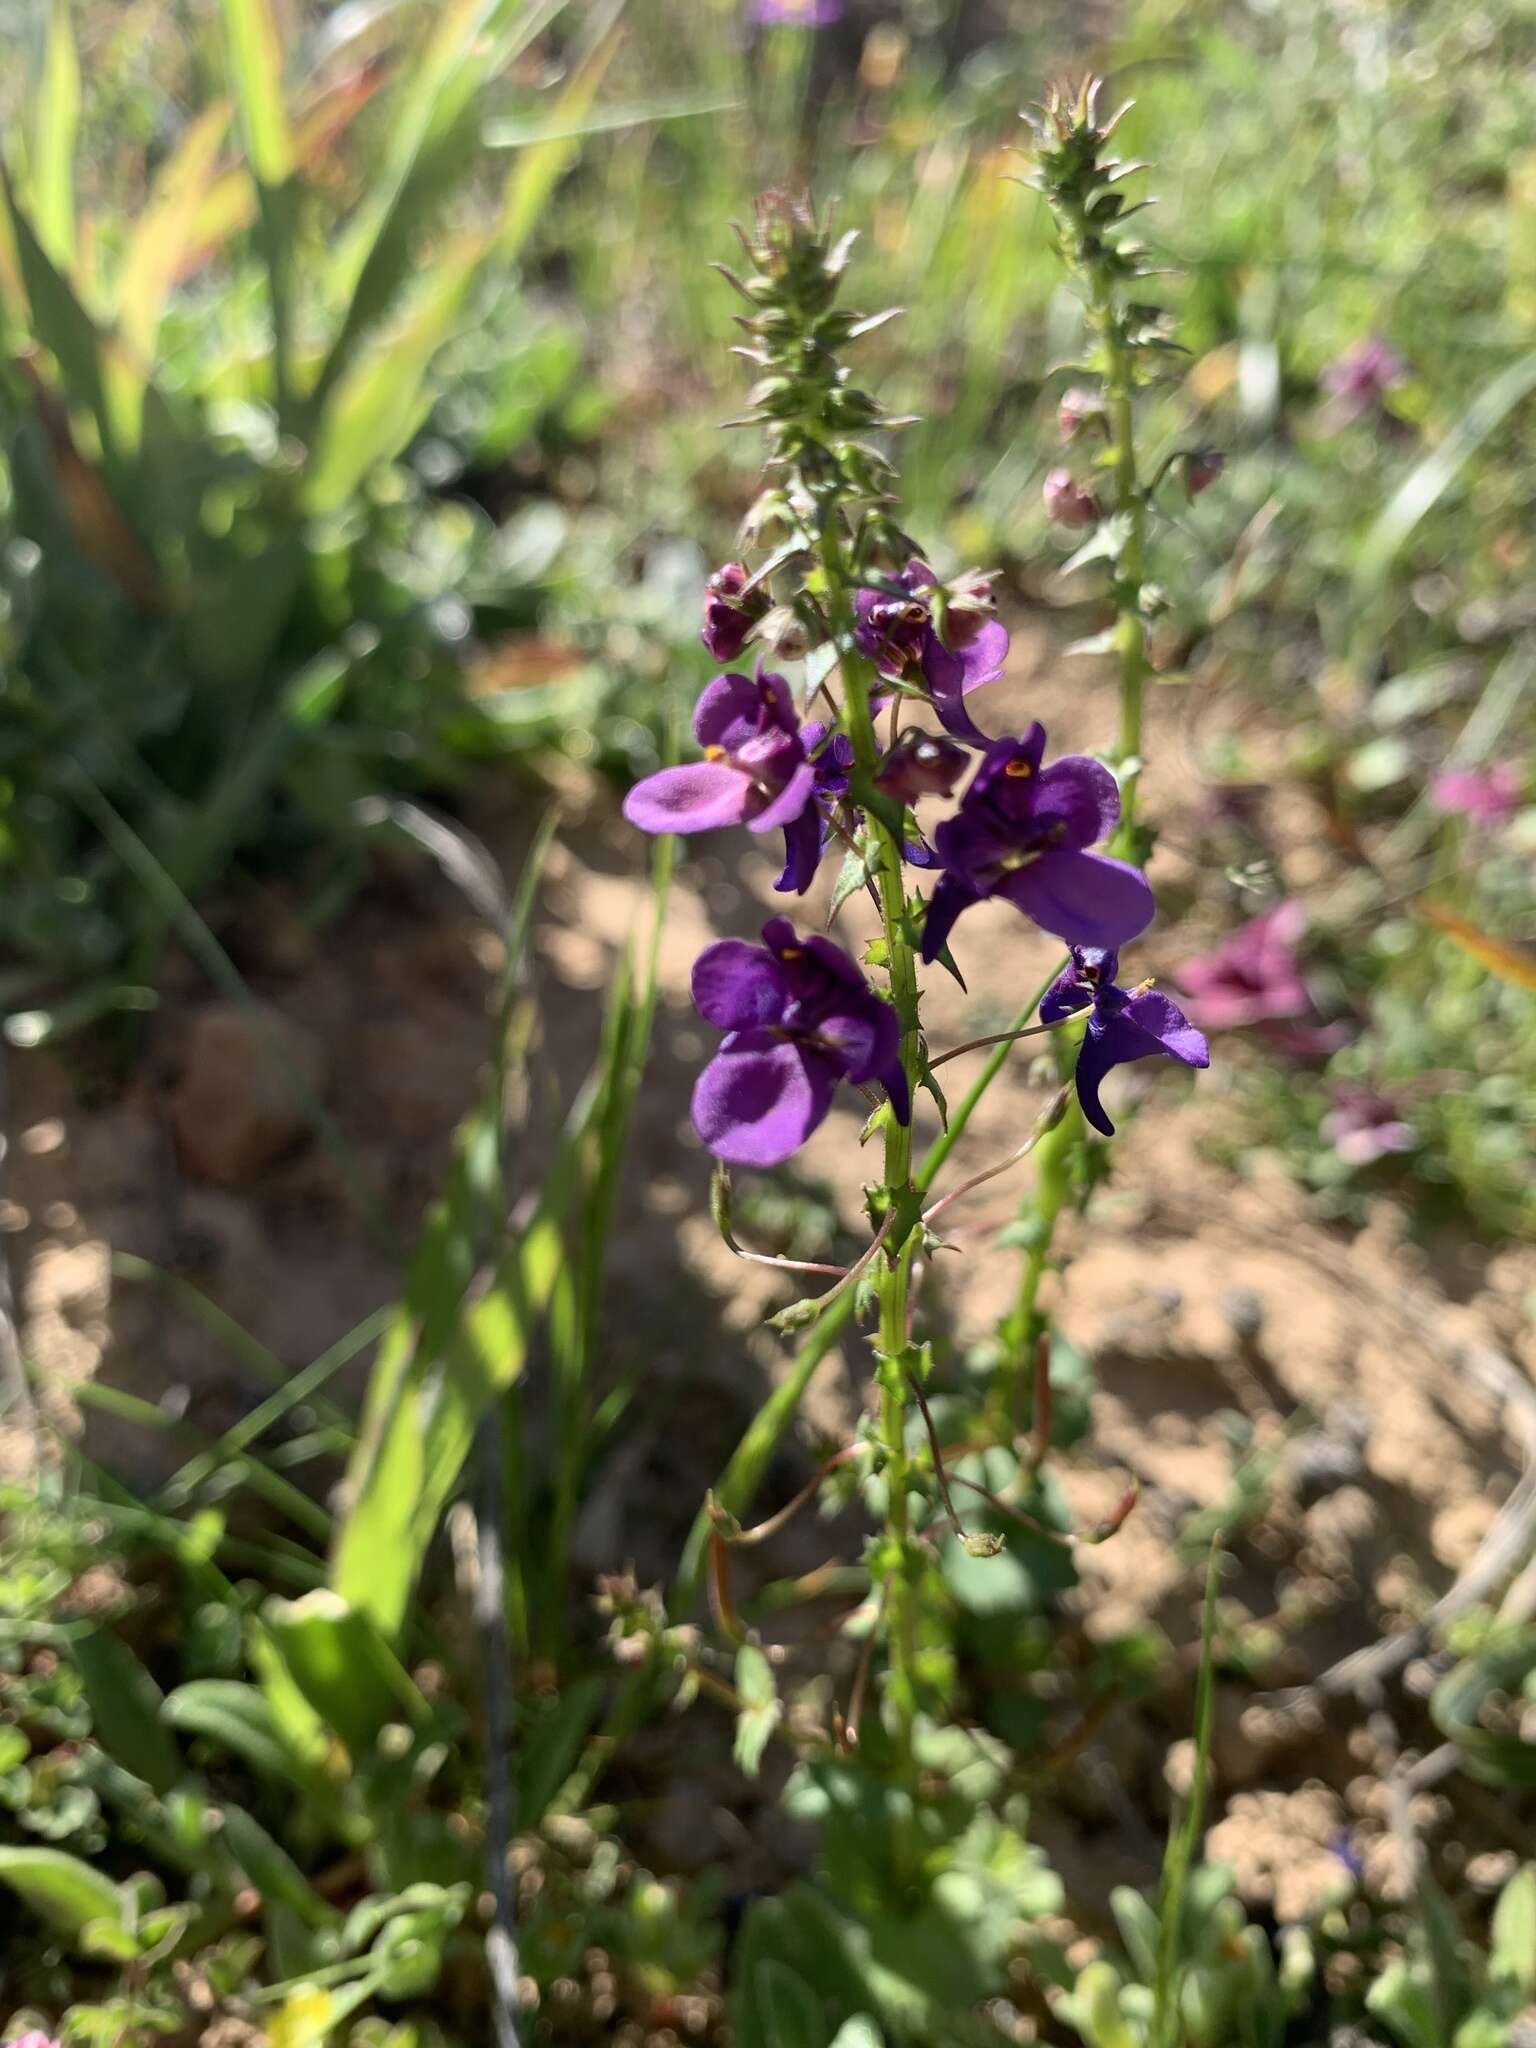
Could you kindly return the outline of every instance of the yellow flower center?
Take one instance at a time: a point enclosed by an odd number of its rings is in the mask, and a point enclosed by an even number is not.
[[[1033,773],[1033,769],[1029,761],[1022,757],[1016,757],[1009,760],[1004,767],[1004,774],[1012,778],[1019,779],[1027,778]]]

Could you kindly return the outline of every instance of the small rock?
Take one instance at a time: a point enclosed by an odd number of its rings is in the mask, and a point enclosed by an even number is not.
[[[302,1102],[302,1083],[318,1094],[325,1077],[325,1056],[319,1041],[277,1011],[260,1005],[255,1015],[232,1003],[215,1003],[201,1010],[193,1020],[182,1073],[171,1094],[170,1107],[180,1159],[189,1176],[221,1186],[243,1185],[302,1139],[310,1127]]]

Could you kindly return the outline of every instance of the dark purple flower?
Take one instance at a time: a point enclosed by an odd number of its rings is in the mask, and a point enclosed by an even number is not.
[[[1353,345],[1323,371],[1321,381],[1332,397],[1331,415],[1344,424],[1380,407],[1388,391],[1403,381],[1406,373],[1402,361],[1386,342],[1372,335]]]
[[[858,967],[833,941],[820,936],[799,938],[788,918],[772,918],[763,926],[761,946],[732,938],[709,946],[694,964],[691,992],[700,1015],[728,1035],[696,1084],[692,1106],[694,1123],[708,1148],[729,1164],[769,1168],[789,1158],[826,1116],[839,1080],[883,1085],[900,1122],[909,1120],[910,1096],[900,1057],[900,1026],[895,1010],[871,991]]]
[[[1047,517],[1055,523],[1072,528],[1083,528],[1094,524],[1101,515],[1099,504],[1092,491],[1079,484],[1070,471],[1064,468],[1056,468],[1047,473],[1042,494]]]
[[[856,599],[856,644],[885,679],[925,688],[943,725],[953,735],[980,745],[988,744],[963,703],[967,693],[997,679],[1003,671],[1010,642],[1005,628],[985,610],[980,582],[974,577],[962,578],[966,602],[945,605],[941,631],[935,620],[934,600],[942,591],[930,568],[914,558],[893,581],[898,590],[860,589]]]
[[[694,832],[742,823],[759,832],[797,820],[810,802],[816,775],[800,737],[792,694],[784,677],[760,671],[755,679],[736,672],[716,676],[704,690],[694,710],[694,733],[705,754],[704,761],[663,769],[639,782],[628,794],[622,807],[628,820],[646,832]]]
[[[952,740],[915,730],[904,733],[882,758],[874,779],[879,790],[907,806],[925,795],[949,796],[965,768],[969,758],[964,748]]]
[[[743,564],[727,563],[710,578],[707,586],[701,640],[713,659],[724,662],[733,661],[741,654],[755,627],[770,609],[770,600],[760,588],[748,591],[748,572]]]
[[[1219,450],[1201,449],[1186,454],[1182,459],[1182,477],[1188,497],[1194,499],[1221,477],[1226,465],[1226,455]]]
[[[1114,1136],[1114,1128],[1100,1102],[1099,1087],[1110,1069],[1155,1055],[1168,1056],[1189,1067],[1209,1067],[1208,1042],[1173,1003],[1144,984],[1130,992],[1115,983],[1118,962],[1116,952],[1073,946],[1071,963],[1050,987],[1040,1005],[1040,1020],[1050,1025],[1088,1007],[1090,1012],[1075,1071],[1076,1090],[1086,1119],[1105,1136]]]
[[[834,25],[842,18],[844,0],[752,0],[750,11],[752,19],[760,25],[792,25],[808,27],[822,27]]]
[[[825,722],[817,720],[801,725],[799,737],[806,756],[811,760],[814,775],[812,801],[807,803],[796,818],[785,823],[785,866],[773,886],[780,892],[803,894],[809,889],[832,833],[832,817],[847,792],[854,761],[853,746],[845,734],[836,730],[829,735]]]
[[[1343,1083],[1333,1091],[1333,1109],[1321,1120],[1320,1131],[1343,1161],[1352,1166],[1368,1165],[1387,1155],[1411,1150],[1417,1141],[1415,1131],[1400,1117],[1396,1104],[1369,1088]]]
[[[1523,784],[1522,770],[1515,762],[1504,761],[1481,770],[1442,769],[1430,784],[1430,802],[1440,812],[1463,814],[1482,825],[1494,827],[1507,823],[1518,808]]]
[[[932,961],[942,951],[956,918],[971,904],[1000,894],[1048,932],[1077,945],[1115,947],[1143,931],[1156,908],[1146,878],[1132,864],[1084,850],[1113,830],[1121,815],[1118,787],[1108,768],[1084,756],[1068,756],[1042,768],[1045,729],[1036,721],[1024,737],[991,743],[955,814],[940,824],[934,836],[937,859],[944,872],[927,910],[923,933],[923,958]]]

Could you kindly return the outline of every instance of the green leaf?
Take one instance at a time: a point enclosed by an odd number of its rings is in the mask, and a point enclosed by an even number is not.
[[[884,2048],[884,2039],[876,2023],[866,2015],[857,2015],[844,2022],[830,2044],[830,2048]]]
[[[248,160],[258,183],[273,190],[283,185],[292,173],[294,158],[283,86],[283,57],[281,35],[272,0],[221,0],[230,71]]]
[[[121,1639],[101,1628],[82,1636],[73,1647],[73,1655],[90,1708],[95,1736],[109,1755],[163,1796],[184,1776],[181,1754],[162,1721],[163,1695],[149,1672]]]
[[[1490,1973],[1495,1980],[1511,1980],[1527,2002],[1536,1996],[1536,1864],[1526,1862],[1504,1886],[1492,1916],[1490,1946]]]
[[[60,1933],[77,1941],[88,1924],[99,1921],[123,1922],[123,1905],[117,1889],[105,1876],[77,1858],[51,1848],[11,1847],[0,1843],[0,1882],[10,1887],[35,1914]]]
[[[735,1667],[735,1688],[744,1705],[737,1717],[733,1752],[737,1765],[750,1777],[757,1776],[765,1748],[782,1716],[782,1709],[772,1668],[762,1649],[747,1643],[738,1651]]]
[[[820,2000],[802,1978],[783,1963],[767,1959],[758,1965],[753,1976],[753,1991],[765,2037],[777,2048],[825,2048],[827,2036],[825,2014]]]
[[[356,1762],[367,1760],[385,1723],[403,1719],[420,1728],[431,1719],[430,1708],[389,1647],[371,1615],[352,1606],[333,1589],[319,1588],[294,1600],[274,1597],[265,1602],[261,1617],[269,1641],[292,1680],[326,1726],[337,1733]]]
[[[51,0],[41,74],[35,103],[31,148],[34,211],[39,240],[60,272],[69,273],[74,267],[76,244],[74,158],[80,111],[80,74],[68,0]]]
[[[1208,1564],[1202,1623],[1201,1654],[1195,1707],[1195,1752],[1189,1803],[1180,1825],[1170,1829],[1157,1905],[1159,1935],[1153,2009],[1148,2048],[1178,2048],[1182,1962],[1180,1947],[1185,1897],[1192,1863],[1201,1837],[1214,1723],[1216,1606],[1220,1580],[1220,1551],[1213,1543]]]
[[[228,1804],[219,1809],[222,1820],[221,1840],[241,1872],[267,1903],[282,1904],[306,1926],[315,1929],[340,1926],[342,1915],[312,1887],[293,1859],[244,1808]]]
[[[179,1730],[211,1742],[245,1762],[260,1778],[272,1783],[306,1784],[308,1780],[282,1739],[270,1703],[257,1687],[235,1680],[208,1679],[191,1681],[176,1689],[164,1702],[164,1720]]]

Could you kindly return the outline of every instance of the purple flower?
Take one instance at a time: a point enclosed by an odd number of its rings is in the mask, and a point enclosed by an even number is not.
[[[694,710],[694,733],[707,758],[700,762],[663,769],[639,782],[624,799],[623,814],[643,831],[688,833],[744,823],[757,832],[789,824],[800,816],[811,800],[815,775],[799,733],[792,693],[784,677],[760,671],[755,679],[739,673],[718,675],[707,685]]]
[[[949,796],[968,763],[966,751],[954,741],[914,729],[902,735],[880,761],[874,780],[879,790],[907,806],[925,795]]]
[[[1482,825],[1494,827],[1507,823],[1518,808],[1523,784],[1522,769],[1513,762],[1500,762],[1482,770],[1442,769],[1430,784],[1430,802],[1440,812],[1463,814]]]
[[[1280,1051],[1299,1057],[1324,1055],[1337,1049],[1349,1035],[1347,1026],[1293,1022],[1313,1015],[1313,1003],[1302,974],[1298,950],[1307,915],[1299,901],[1289,899],[1250,921],[1210,953],[1184,962],[1175,977],[1193,998],[1188,1007],[1193,1018],[1207,1032],[1258,1026]]]
[[[785,865],[774,886],[779,892],[804,894],[810,887],[832,832],[832,817],[847,792],[854,762],[852,743],[840,730],[829,734],[826,724],[820,721],[807,721],[799,730],[800,743],[813,768],[813,795],[796,818],[785,823]]]
[[[1071,442],[1084,429],[1090,426],[1097,431],[1108,431],[1107,412],[1102,394],[1079,386],[1072,386],[1064,392],[1058,407],[1058,426],[1063,439]],[[1052,474],[1070,474],[1063,471]]]
[[[1187,453],[1182,459],[1182,475],[1188,497],[1192,500],[1220,478],[1226,466],[1226,457],[1223,452],[1213,449],[1203,449]]]
[[[772,918],[763,926],[761,946],[734,939],[711,944],[695,962],[691,984],[698,1013],[728,1035],[696,1084],[692,1106],[694,1123],[708,1148],[729,1164],[770,1168],[789,1158],[825,1118],[839,1080],[882,1083],[901,1123],[909,1120],[910,1096],[900,1057],[900,1026],[895,1010],[871,991],[857,966],[835,943],[821,936],[798,938],[788,918]]]
[[[1323,371],[1321,381],[1332,396],[1332,415],[1341,423],[1348,423],[1379,407],[1388,391],[1403,381],[1406,373],[1402,361],[1385,341],[1370,335],[1352,346]]]
[[[1176,977],[1196,1000],[1190,1010],[1208,1030],[1232,1029],[1272,1020],[1302,1017],[1311,1012],[1311,999],[1302,976],[1297,948],[1307,920],[1301,903],[1291,898],[1247,923],[1212,952],[1184,962]]]
[[[727,563],[712,575],[707,584],[701,640],[713,660],[731,662],[740,655],[755,627],[771,608],[768,598],[760,589],[747,591],[748,571],[741,563]]]
[[[1098,501],[1092,492],[1079,484],[1070,471],[1064,468],[1056,468],[1047,473],[1042,494],[1047,517],[1055,523],[1072,528],[1082,528],[1094,524],[1101,516]]]
[[[935,623],[933,597],[941,589],[931,570],[916,558],[893,580],[898,591],[863,589],[856,595],[856,645],[885,679],[924,686],[946,731],[980,746],[988,743],[964,706],[965,695],[1001,676],[1010,644],[1006,629],[983,608],[976,578],[962,578],[969,601],[945,606],[942,633]]]
[[[1115,1130],[1101,1104],[1098,1087],[1112,1068],[1156,1055],[1168,1056],[1189,1067],[1204,1068],[1210,1064],[1207,1041],[1173,1002],[1145,985],[1129,992],[1115,983],[1118,962],[1116,952],[1073,946],[1071,963],[1050,987],[1040,1005],[1040,1020],[1051,1025],[1087,1007],[1090,1012],[1075,1071],[1075,1084],[1084,1115],[1106,1137]]]
[[[944,872],[928,907],[923,933],[923,958],[931,961],[942,951],[956,918],[971,904],[1000,894],[1044,929],[1075,945],[1115,947],[1142,932],[1156,908],[1146,878],[1131,864],[1084,850],[1113,830],[1120,816],[1119,790],[1109,769],[1084,756],[1067,756],[1043,769],[1044,728],[1036,721],[1022,739],[1003,739],[990,744],[955,814],[937,827],[934,849]]]
[[[751,17],[758,25],[794,25],[808,27],[829,27],[841,20],[844,0],[752,0]]]
[[[1410,1150],[1417,1141],[1412,1127],[1400,1118],[1395,1103],[1368,1088],[1344,1083],[1334,1090],[1332,1110],[1321,1120],[1320,1131],[1343,1161],[1355,1167],[1370,1164],[1389,1154]]]

